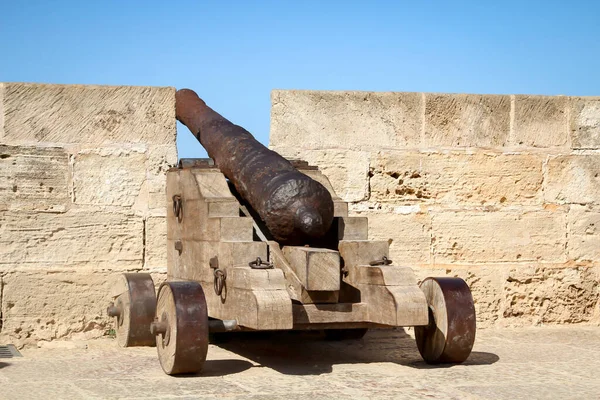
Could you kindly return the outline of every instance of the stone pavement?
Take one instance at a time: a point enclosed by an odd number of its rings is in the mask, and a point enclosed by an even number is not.
[[[250,335],[235,334],[227,342],[210,346],[204,371],[199,376],[169,377],[162,372],[154,348],[118,348],[115,340],[104,339],[87,342],[53,342],[37,349],[24,349],[22,358],[0,359],[0,399],[186,399],[209,398],[248,399],[339,399],[343,398],[410,399],[600,399],[600,327],[568,326],[570,327],[487,330],[479,330],[473,354],[465,364],[456,366],[434,367],[426,365],[420,358],[410,330],[372,331],[360,341],[327,342],[317,333],[265,333]]]

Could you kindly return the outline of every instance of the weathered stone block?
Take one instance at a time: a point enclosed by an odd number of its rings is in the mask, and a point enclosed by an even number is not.
[[[50,273],[43,271],[23,271],[7,273],[3,278],[4,286],[2,300],[2,331],[0,335],[18,346],[33,345],[42,340],[46,341],[69,336],[79,332],[85,334],[84,338],[101,337],[111,326],[105,310],[110,300],[110,274],[96,272],[92,273],[61,269]]]
[[[568,98],[563,96],[538,96],[516,95],[514,98],[514,120],[512,140],[514,144],[535,147],[543,147],[564,146],[568,144],[569,138],[567,126],[567,108]]]
[[[148,207],[155,213],[164,214],[166,207],[166,173],[169,168],[176,166],[178,158],[175,142],[171,144],[163,146],[150,146],[148,150],[147,171]]]
[[[574,155],[550,157],[547,164],[547,175],[544,184],[544,196],[546,202],[589,204],[592,203],[600,203],[600,154],[590,154],[586,155]]]
[[[570,260],[595,261],[600,260],[600,211],[592,209],[588,207],[576,205],[572,205],[569,211],[567,220],[568,224],[568,234],[567,253]]]
[[[59,143],[91,143],[95,144],[116,143],[172,144],[175,140],[176,130],[174,88],[114,86],[28,84],[22,83],[4,83],[4,143],[11,144],[36,143],[42,142]]]
[[[428,277],[438,277],[449,276],[463,278],[468,285],[472,294],[476,312],[477,323],[477,327],[488,327],[496,323],[501,316],[500,310],[503,296],[503,286],[508,273],[505,265],[486,265],[468,265],[446,266],[443,268],[415,268],[414,270],[420,282]]]
[[[386,151],[379,153],[377,157],[373,157],[370,185],[371,201],[386,202],[412,202],[417,201],[431,203],[485,205],[531,204],[540,203],[543,176],[542,172],[543,156],[528,154],[504,154],[426,153]]]
[[[144,148],[132,148],[128,149],[116,148],[103,148],[103,149],[81,152],[74,157],[73,179],[75,203],[80,204],[132,206],[139,195],[146,177],[146,156]]]
[[[86,266],[99,269],[133,269],[142,267],[143,233],[142,218],[116,213],[104,212],[88,209],[76,209],[63,214],[12,212],[0,213],[0,267],[10,268],[21,267],[35,268],[45,266]]]
[[[560,211],[520,212],[516,211],[498,212],[486,212],[464,211],[462,212],[441,212],[433,214],[432,225],[434,248],[434,264],[454,263],[516,261],[538,261],[561,262],[566,261],[565,251],[566,243],[566,214]]]
[[[424,213],[409,214],[405,215],[395,214],[388,214],[366,213],[360,215],[367,215],[369,220],[369,239],[376,240],[385,240],[390,242],[389,255],[393,261],[394,265],[409,266],[429,264],[430,260],[431,242],[431,219],[429,215]]]
[[[574,97],[570,99],[570,129],[571,133],[572,147],[576,149],[595,149],[600,148],[600,97]]]
[[[448,94],[432,94],[425,94],[425,143],[427,147],[437,146],[466,147],[500,147],[505,145],[508,139],[510,127],[510,97],[502,95]]]
[[[145,244],[144,248],[145,254],[145,262],[144,269],[166,271],[167,263],[167,231],[166,218],[162,217],[149,217],[145,222]]]
[[[347,91],[341,92],[317,91],[286,91],[274,90],[271,96],[272,101],[270,143],[275,150],[301,142],[304,149],[330,149],[334,148],[357,149],[389,147],[417,147],[420,143],[422,120],[422,95],[418,93],[398,93],[384,92],[380,93]]]
[[[369,169],[370,157],[368,152],[345,150],[337,150],[333,149],[325,150],[304,150],[296,148],[283,148],[278,150],[284,157],[293,158],[300,158],[308,162],[312,165],[316,165],[319,169],[329,180],[336,194],[346,202],[355,202],[368,199],[369,191]]]
[[[40,148],[32,147],[21,147],[0,145],[0,210],[28,210],[58,212],[64,212],[68,208],[70,201],[68,186],[69,173],[68,156],[64,149],[47,147]]]
[[[504,286],[502,307],[501,311],[504,318],[503,325],[522,325],[554,323],[578,323],[590,321],[593,317],[597,306],[600,287],[598,280],[598,267],[555,268],[538,265],[539,266],[516,266],[510,269],[508,277],[505,282]]]

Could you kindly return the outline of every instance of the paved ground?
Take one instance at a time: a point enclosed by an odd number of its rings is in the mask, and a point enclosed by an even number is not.
[[[59,342],[51,345],[65,347],[23,350],[23,358],[0,359],[0,399],[156,399],[171,398],[182,399],[209,398],[310,400],[351,398],[404,399],[426,398],[455,399],[600,399],[600,327],[569,327],[510,330],[480,330],[473,353],[465,364],[451,367],[430,367],[422,362],[412,338],[402,330],[369,332],[363,340],[331,343],[314,334],[275,334],[238,338],[217,346],[211,344],[205,370],[200,375],[176,378],[164,375],[158,362],[155,348],[138,348],[120,349],[114,340],[106,339],[83,343]]]

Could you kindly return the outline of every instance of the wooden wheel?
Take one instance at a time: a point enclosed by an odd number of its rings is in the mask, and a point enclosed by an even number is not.
[[[209,331],[207,307],[205,297],[201,285],[196,282],[186,281],[164,282],[159,289],[155,320],[152,324],[151,330],[155,337],[159,361],[165,373],[169,375],[196,373],[200,371],[206,359],[208,347],[208,335]]]
[[[325,336],[327,340],[335,341],[348,340],[358,340],[362,338],[367,332],[369,328],[359,328],[355,329],[325,329]]]
[[[460,363],[466,360],[470,354],[475,340],[476,327],[475,308],[470,290],[465,281],[459,278],[443,277],[439,278],[427,278],[419,285],[425,294],[429,307],[429,325],[415,327],[415,335],[418,348],[424,360],[429,364],[446,363]]]
[[[154,337],[150,332],[150,325],[154,318],[156,306],[156,295],[153,281],[150,274],[142,273],[126,273],[121,275],[113,288],[113,297],[116,300],[108,306],[107,314],[115,319],[115,329],[117,341],[121,347],[144,346],[155,346],[155,341]]]

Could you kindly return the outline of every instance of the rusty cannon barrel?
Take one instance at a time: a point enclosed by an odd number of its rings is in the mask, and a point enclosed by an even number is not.
[[[333,220],[333,203],[330,193],[323,185],[296,170],[289,161],[260,143],[245,129],[232,123],[206,105],[193,90],[181,89],[176,92],[176,115],[178,120],[188,127],[194,136],[198,139],[224,175],[228,178],[242,197],[257,213],[275,239],[282,244],[295,245],[307,244],[325,235],[330,228]]]

